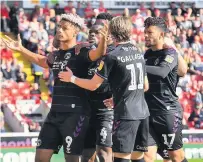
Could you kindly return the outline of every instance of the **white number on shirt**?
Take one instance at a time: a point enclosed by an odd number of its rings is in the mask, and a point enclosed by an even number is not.
[[[131,84],[128,88],[128,90],[130,90],[143,89],[144,87],[143,74],[142,63],[136,63],[136,66],[139,70],[139,82],[137,85],[136,81],[136,77],[135,68],[134,64],[130,64],[126,65],[126,67],[129,71],[130,69],[131,75]]]

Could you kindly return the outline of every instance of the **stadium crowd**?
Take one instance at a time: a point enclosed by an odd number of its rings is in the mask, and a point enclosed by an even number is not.
[[[161,10],[154,7],[154,3],[151,3],[151,8],[145,8],[144,2],[140,4],[140,8],[130,11],[126,7],[122,14],[131,18],[134,27],[133,31],[132,40],[140,50],[144,52],[146,50],[144,40],[144,20],[149,17],[164,17],[170,30],[167,34],[175,43],[178,50],[184,58],[188,65],[188,72],[186,76],[180,79],[178,84],[177,93],[184,112],[184,118],[183,123],[186,129],[203,129],[203,9],[197,9],[195,3],[189,8],[185,8],[184,3],[178,3],[172,2],[167,10]],[[18,2],[9,7],[5,2],[1,2],[1,32],[6,33],[11,33],[15,36],[20,33],[24,47],[34,52],[42,55],[46,55],[55,49],[52,45],[54,36],[56,33],[57,24],[60,20],[60,14],[65,13],[76,13],[85,19],[87,26],[83,28],[77,37],[78,43],[87,42],[89,30],[94,23],[98,14],[102,12],[108,12],[101,1],[98,8],[92,8],[90,1],[85,4],[77,1],[77,6],[73,6],[73,2],[69,1],[66,7],[62,8],[57,4],[51,8],[46,4],[43,6],[35,6],[34,10],[30,13],[19,7]],[[26,80],[27,74],[23,71],[24,65],[18,62],[13,56],[13,51],[5,47],[3,43],[1,43],[1,52],[0,56],[1,62],[1,107],[8,103],[11,103],[15,104],[16,99],[34,99],[38,103],[41,97],[41,92],[39,88],[40,84],[40,77],[44,78],[48,86],[50,98],[51,98],[53,82],[53,75],[51,71],[46,71],[37,65],[32,64],[32,73],[34,77],[34,82],[31,86]],[[1,132],[5,132],[4,125],[4,116],[1,112],[0,119],[0,128]],[[40,128],[39,124],[30,123],[30,131],[38,131]],[[114,15],[120,15],[118,13]]]

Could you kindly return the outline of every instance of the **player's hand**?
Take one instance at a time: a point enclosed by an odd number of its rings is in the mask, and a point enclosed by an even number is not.
[[[113,98],[108,98],[110,99],[107,99],[103,101],[104,105],[108,108],[114,108]]]
[[[104,27],[98,32],[101,34],[103,40],[104,39],[106,42],[108,39],[109,31],[108,24],[106,23],[104,23]]]
[[[6,35],[4,36],[8,39],[2,38],[1,39],[5,44],[7,47],[13,50],[17,51],[21,51],[22,46],[22,42],[20,36],[20,34],[18,34],[18,40],[16,41],[10,38],[10,37]]]
[[[66,82],[70,82],[71,80],[71,76],[72,78],[73,74],[71,70],[71,68],[70,70],[67,66],[66,69],[68,71],[63,71],[58,74],[58,78],[59,77],[61,81]]]

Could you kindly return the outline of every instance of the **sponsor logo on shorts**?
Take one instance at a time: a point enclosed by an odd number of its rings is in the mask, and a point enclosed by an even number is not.
[[[137,150],[146,151],[148,150],[147,147],[142,146],[138,145],[136,147]]]
[[[100,135],[102,138],[101,139],[101,143],[104,144],[105,144],[106,139],[107,135],[107,131],[106,128],[103,127],[101,130]]]
[[[71,153],[71,148],[70,147],[72,143],[72,137],[68,136],[65,138],[65,141],[67,145],[66,149],[66,153]]]
[[[42,142],[41,139],[38,139],[36,142],[36,144],[38,147],[41,146]]]

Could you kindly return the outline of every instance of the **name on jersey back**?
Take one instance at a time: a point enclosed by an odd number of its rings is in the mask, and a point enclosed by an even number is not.
[[[117,59],[121,61],[122,62],[128,62],[139,59],[144,59],[143,54],[142,54],[138,53],[140,54],[136,54],[121,56],[117,56]]]

